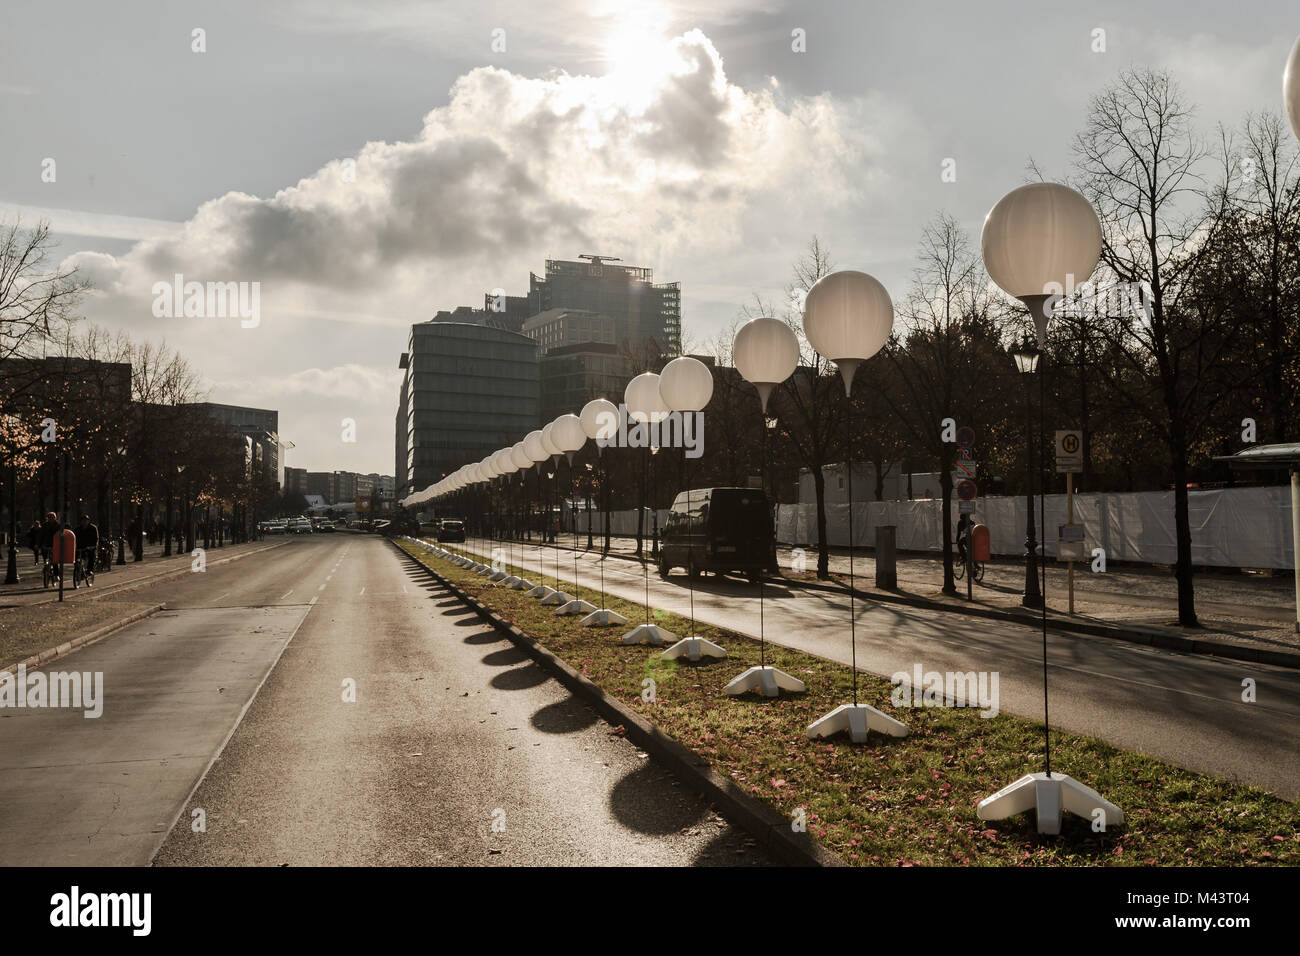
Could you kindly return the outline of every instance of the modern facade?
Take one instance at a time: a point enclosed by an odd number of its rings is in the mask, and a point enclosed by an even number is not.
[[[548,351],[541,359],[541,421],[547,422],[562,414],[579,412],[584,404],[593,399],[602,397],[618,403],[632,374],[626,357],[614,344],[588,342],[557,347]]]
[[[559,348],[586,343],[600,343],[614,345],[616,332],[614,320],[599,313],[573,309],[551,309],[530,317],[523,324],[521,332],[538,343],[544,353]]]
[[[539,359],[537,343],[521,334],[487,325],[436,320],[432,321],[411,326],[408,347],[399,365],[404,371],[399,407],[405,406],[405,421],[400,414],[396,424],[397,447],[406,451],[403,487],[394,489],[397,498],[425,488],[461,466],[479,460],[539,426]]]
[[[637,345],[654,342],[663,355],[678,355],[681,347],[681,295],[679,283],[654,284],[652,269],[618,264],[612,259],[589,255],[584,261],[546,260],[544,278],[530,273],[529,318],[557,309],[579,310],[604,316],[613,322],[614,345]]]
[[[280,437],[278,429],[278,411],[213,403],[197,403],[196,407],[213,419],[228,426],[258,447],[257,460],[261,461],[263,477],[272,482],[277,491],[285,487],[284,452],[294,446]]]

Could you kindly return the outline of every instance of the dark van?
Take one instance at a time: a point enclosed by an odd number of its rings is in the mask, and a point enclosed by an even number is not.
[[[717,573],[742,572],[755,582],[764,568],[770,563],[774,534],[770,509],[764,492],[757,489],[724,487],[699,489],[678,493],[661,534],[659,572],[664,577],[672,567],[682,567],[694,578],[704,571]]]

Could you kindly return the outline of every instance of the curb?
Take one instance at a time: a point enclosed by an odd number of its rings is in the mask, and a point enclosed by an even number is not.
[[[98,641],[129,625],[151,616],[165,609],[165,604],[157,604],[56,646],[41,651],[23,660],[4,668],[0,668],[0,674],[9,674],[15,678],[19,667],[32,668],[41,667],[67,656],[75,650]]]
[[[1222,644],[1144,629],[1126,628],[1072,621],[1049,611],[1048,626],[1057,630],[1112,639],[1180,652],[1296,669],[1300,669],[1300,653]],[[948,612],[1018,624],[1028,627],[1041,627],[1041,617],[1036,614],[977,607],[963,607],[924,598],[915,598],[864,590],[854,587],[854,595],[865,600],[905,605],[922,609]],[[835,593],[848,593],[847,586],[823,584],[819,582],[796,582],[785,579],[788,586]]]
[[[732,781],[720,775],[705,759],[665,734],[643,716],[628,707],[546,648],[536,639],[505,621],[481,602],[465,593],[454,584],[393,542],[398,553],[445,587],[477,613],[479,617],[504,634],[573,694],[583,699],[614,727],[622,726],[628,739],[662,763],[702,797],[719,807],[732,822],[742,827],[758,840],[760,846],[783,863],[794,866],[827,867],[848,866],[843,860],[807,835],[792,832],[787,818],[767,804],[745,793]]]
[[[80,600],[92,602],[105,598],[112,598],[120,594],[125,594],[156,583],[191,572],[190,564],[183,564],[183,566],[163,571],[118,585],[110,581],[101,591],[87,592],[88,596]],[[208,562],[211,567],[230,563],[255,554],[281,546],[283,542],[234,555],[224,557]],[[39,601],[17,606],[38,607],[47,604],[58,603],[57,592],[52,592],[55,596]]]
[[[1075,622],[1049,611],[1048,626],[1057,630],[1123,641],[1172,651],[1300,670],[1300,653],[1229,645],[1150,630]],[[919,609],[953,613],[1033,627],[1041,627],[1041,618],[1035,614],[972,606],[955,605],[919,597],[907,597],[886,592],[868,591],[854,586],[853,596],[869,601],[914,607]],[[781,581],[790,587],[848,595],[848,586],[809,581],[795,581],[781,576]],[[610,556],[637,563],[641,560],[631,555],[615,554],[611,551]]]

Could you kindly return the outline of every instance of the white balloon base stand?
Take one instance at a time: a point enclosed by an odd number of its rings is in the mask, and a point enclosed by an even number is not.
[[[625,645],[648,644],[656,646],[677,641],[677,635],[663,628],[653,624],[641,624],[622,637],[621,643]]]
[[[502,586],[510,589],[514,589],[521,579],[514,575],[510,575],[501,581]]]
[[[845,731],[849,732],[851,743],[862,744],[867,742],[869,729],[895,737],[906,737],[908,732],[906,725],[866,704],[844,704],[811,724],[805,732],[808,738],[827,737]]]
[[[1101,822],[1104,827],[1122,826],[1124,822],[1123,811],[1103,798],[1094,790],[1064,774],[1039,772],[1028,774],[979,803],[977,813],[978,819],[990,821],[1004,819],[1036,808],[1038,833],[1046,835],[1059,835],[1061,828],[1062,810],[1068,811],[1091,821],[1097,820],[1096,811],[1101,810]]]
[[[555,592],[555,589],[545,585],[538,585],[528,592],[526,596],[535,599],[544,599]]]
[[[626,617],[608,609],[598,609],[589,614],[579,622],[582,627],[598,627],[628,624]]]
[[[508,585],[511,590],[520,590],[529,591],[533,589],[534,585],[527,579],[519,577],[512,583]]]
[[[782,690],[793,693],[803,693],[806,689],[805,683],[771,666],[754,666],[735,678],[725,686],[724,691],[733,696],[738,696],[753,690],[759,690],[764,697],[777,697]]]
[[[557,590],[552,590],[539,602],[543,605],[554,606],[558,606],[566,604],[574,599],[565,592]]]
[[[505,571],[499,569],[494,571],[489,577],[488,580],[492,582],[501,582],[507,579],[507,575]]]
[[[726,649],[707,639],[694,636],[681,639],[671,647],[662,652],[662,657],[670,659],[678,659],[685,657],[692,662],[699,662],[704,657],[723,659],[727,657]]]
[[[555,614],[562,616],[574,616],[581,615],[585,616],[597,610],[594,604],[581,599],[574,599],[569,601],[557,609]]]

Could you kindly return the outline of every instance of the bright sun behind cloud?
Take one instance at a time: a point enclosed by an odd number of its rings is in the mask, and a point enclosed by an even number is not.
[[[602,46],[602,58],[606,65],[605,78],[612,92],[634,111],[644,109],[664,80],[682,69],[683,65],[674,48],[670,34],[672,14],[667,5],[652,2],[632,5],[611,5],[606,16],[609,28]]]

